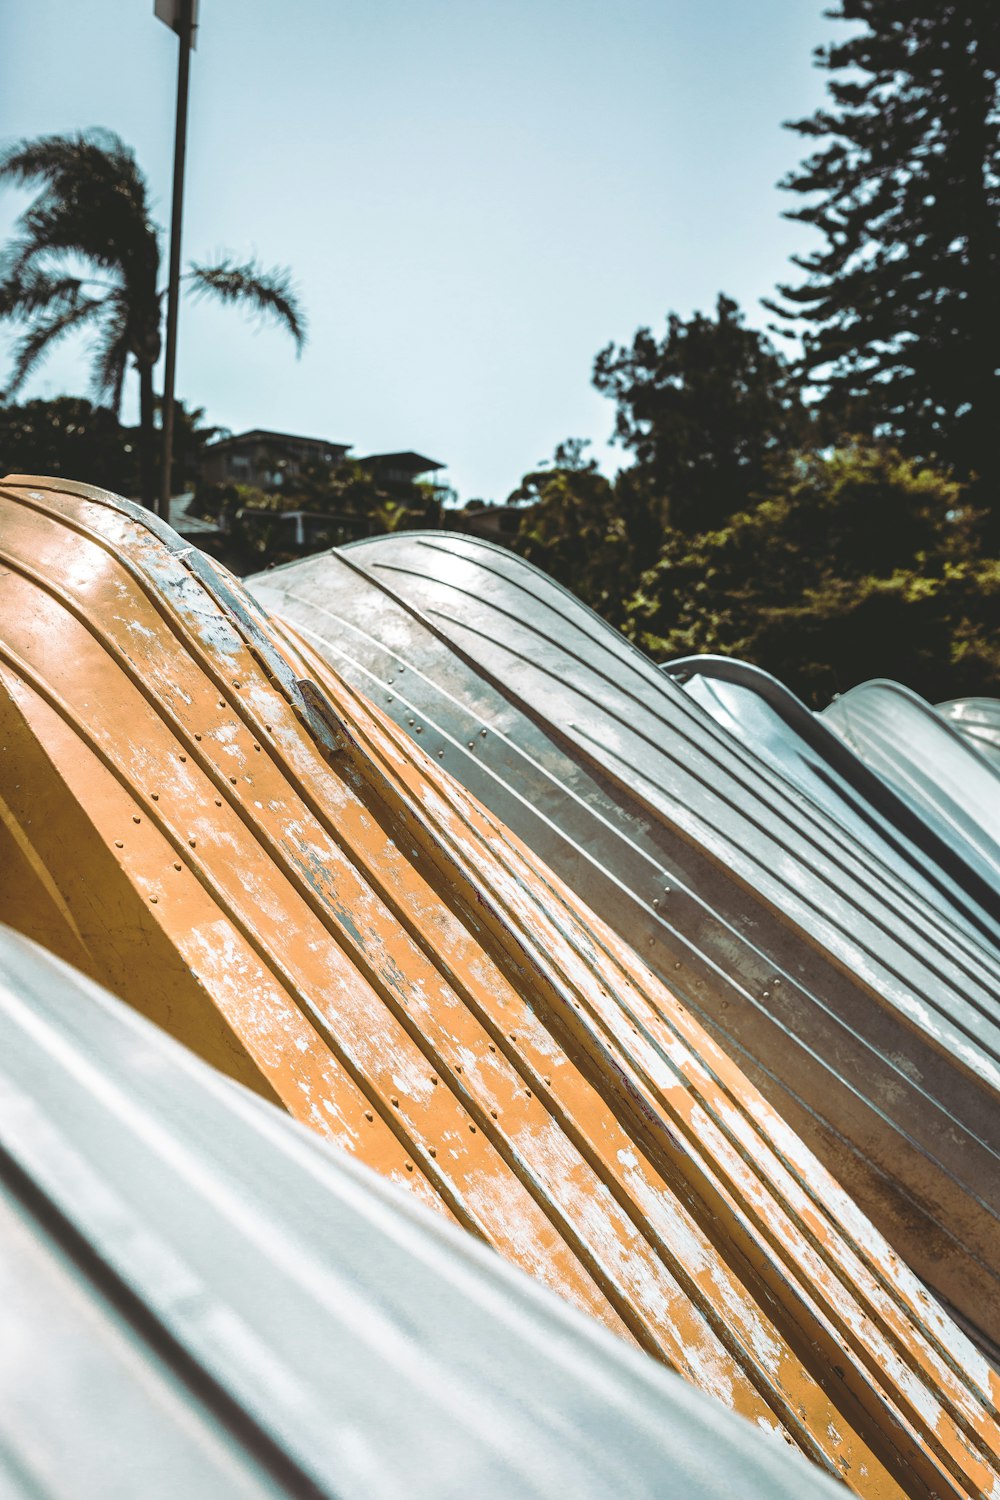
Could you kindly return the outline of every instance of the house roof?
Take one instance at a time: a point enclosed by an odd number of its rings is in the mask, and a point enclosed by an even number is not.
[[[439,462],[410,450],[404,451],[371,454],[356,460],[363,465],[385,465],[393,463],[411,468],[414,473],[418,473],[441,470],[447,466]]]
[[[219,531],[218,522],[189,514],[189,508],[194,498],[194,492],[187,492],[172,498],[169,503],[169,525],[182,536],[194,535],[215,534]]]
[[[319,438],[296,434],[285,433],[263,429],[252,429],[240,434],[234,434],[207,445],[206,452],[209,453],[249,441],[266,442],[289,442],[313,444],[318,446],[336,448],[346,452],[352,446],[324,438]]]

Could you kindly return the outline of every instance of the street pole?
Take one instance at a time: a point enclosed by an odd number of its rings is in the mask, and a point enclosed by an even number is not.
[[[163,444],[162,481],[156,514],[168,521],[172,482],[172,461],[174,426],[174,400],[180,269],[184,171],[186,147],[188,95],[194,0],[179,0],[173,25],[179,36],[179,53],[168,292],[166,341],[162,417]]]

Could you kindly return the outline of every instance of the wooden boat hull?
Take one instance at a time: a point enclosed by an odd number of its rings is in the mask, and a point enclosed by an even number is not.
[[[28,935],[65,954],[208,1058],[477,1236],[584,1310],[867,1496],[961,1494],[995,1484],[997,1378],[781,1119],[634,953],[494,819],[345,683],[278,637],[235,583],[140,510],[101,492],[54,481],[11,479],[0,485],[0,743],[8,848],[18,851],[18,878],[4,892]],[[34,925],[24,891],[40,892]]]

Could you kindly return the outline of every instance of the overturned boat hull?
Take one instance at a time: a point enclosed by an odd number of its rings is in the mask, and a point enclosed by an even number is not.
[[[915,811],[935,827],[1000,896],[1000,775],[952,725],[915,693],[898,683],[877,680],[862,684],[839,696],[820,714],[823,721]]]
[[[0,1376],[0,1475],[4,1496],[75,1500],[312,1496],[343,1500],[484,1496],[498,1497],[655,1497],[678,1486],[695,1500],[735,1491],[754,1500],[843,1494],[818,1470],[634,1351],[396,1189],[224,1079],[108,993],[9,929],[0,929],[0,1264],[7,1357]]]
[[[949,723],[996,769],[1000,770],[1000,699],[979,697],[953,700],[937,705],[937,712]]]
[[[980,916],[979,936],[951,921],[933,894],[878,860],[822,807],[736,741],[664,674],[564,590],[508,551],[466,538],[401,533],[302,561],[247,581],[252,591],[530,844],[669,983],[846,1184],[910,1262],[994,1344],[1000,1337],[1000,973]]]
[[[821,806],[876,861],[888,866],[932,906],[966,929],[974,940],[1000,951],[1000,881],[977,847],[942,810],[939,787],[918,799],[910,788],[891,784],[826,714],[814,714],[784,686],[761,668],[732,658],[696,656],[665,663],[662,668],[748,749]],[[945,760],[960,762],[966,749],[960,744],[956,758],[953,735],[944,730]],[[912,757],[919,752],[909,743],[904,754]],[[923,779],[929,780],[934,767],[928,762]]]
[[[29,934],[73,956],[124,998],[220,1066],[492,1246],[538,1279],[866,1496],[957,1494],[996,1483],[996,1376],[779,1117],[636,955],[477,803],[335,674],[279,638],[238,586],[145,513],[104,493],[53,481],[7,480],[0,488],[4,573],[0,575],[0,777],[19,878],[9,901]]]

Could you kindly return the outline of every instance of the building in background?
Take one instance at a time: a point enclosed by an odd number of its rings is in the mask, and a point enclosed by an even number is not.
[[[194,540],[237,573],[284,561],[397,527],[437,528],[451,492],[439,479],[445,465],[413,450],[353,456],[349,444],[255,428],[241,434],[223,437],[203,448],[195,494],[183,508],[175,506],[179,525],[212,523]]]
[[[220,439],[205,448],[201,466],[201,479],[204,484],[229,483],[244,484],[268,491],[285,489],[309,466],[320,464],[335,467],[345,458],[351,445],[314,438],[257,429]]]
[[[407,501],[413,493],[413,487],[418,483],[432,482],[431,475],[443,471],[444,465],[423,455],[410,451],[403,451],[370,455],[356,460],[360,467],[368,471],[379,486],[402,500]]]
[[[259,429],[219,439],[204,450],[201,465],[202,484],[244,484],[266,491],[294,490],[295,482],[307,470],[326,465],[334,469],[348,458],[351,445],[314,438]],[[436,460],[412,451],[373,454],[349,459],[371,475],[379,487],[404,503],[412,502],[415,484],[433,482],[432,477],[446,467]]]

